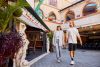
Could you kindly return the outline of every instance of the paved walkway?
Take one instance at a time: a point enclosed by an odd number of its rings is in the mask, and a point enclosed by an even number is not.
[[[70,58],[68,54],[68,51],[67,50],[63,50],[62,53],[62,62],[61,63],[57,63],[55,53],[53,53],[55,52],[51,53],[40,60],[31,66],[32,67],[100,67],[100,51],[88,50],[78,50],[76,51],[76,55],[75,60],[76,64],[72,66],[68,63],[70,63]]]

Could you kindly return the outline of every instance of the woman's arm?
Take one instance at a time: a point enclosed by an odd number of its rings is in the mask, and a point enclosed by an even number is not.
[[[68,32],[66,30],[66,41],[68,44]]]

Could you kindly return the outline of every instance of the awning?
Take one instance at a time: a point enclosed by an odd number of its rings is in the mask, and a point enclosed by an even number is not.
[[[25,21],[26,24],[32,27],[38,28],[44,30],[45,31],[50,30],[48,27],[43,21],[37,14],[33,9],[32,7],[25,7],[23,10],[23,15],[19,18],[22,19],[24,21]]]
[[[28,9],[23,9],[23,13],[21,17],[19,18],[21,19],[26,22],[24,23],[32,27],[38,28],[43,30],[47,30],[46,29],[35,17],[31,14],[29,14],[31,13],[26,10]]]

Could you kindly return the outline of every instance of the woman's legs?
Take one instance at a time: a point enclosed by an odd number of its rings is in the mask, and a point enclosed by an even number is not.
[[[56,46],[56,55],[58,62],[60,61],[61,57],[61,46]]]

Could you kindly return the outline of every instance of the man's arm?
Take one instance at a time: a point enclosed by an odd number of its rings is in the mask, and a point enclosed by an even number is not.
[[[80,42],[81,46],[82,44],[82,40],[80,36],[79,31],[77,37]]]

